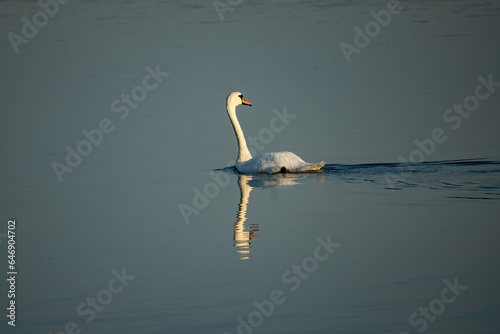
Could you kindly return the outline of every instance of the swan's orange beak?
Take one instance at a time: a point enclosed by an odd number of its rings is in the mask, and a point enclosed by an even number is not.
[[[252,106],[252,104],[246,100],[244,99],[246,98],[242,97],[241,96],[242,102],[243,105],[247,105]]]

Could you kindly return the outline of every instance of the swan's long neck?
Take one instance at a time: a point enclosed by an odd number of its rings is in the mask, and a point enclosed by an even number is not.
[[[237,163],[242,163],[251,159],[252,157],[248,149],[244,135],[239,122],[236,115],[235,107],[231,105],[227,105],[227,112],[233,127],[235,133],[237,138],[238,146],[238,152]]]

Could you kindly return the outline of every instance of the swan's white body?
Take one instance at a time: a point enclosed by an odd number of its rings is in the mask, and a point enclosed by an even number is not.
[[[321,169],[325,162],[315,163],[308,163],[304,161],[299,157],[293,153],[289,152],[283,152],[265,153],[253,158],[248,149],[244,135],[236,115],[236,106],[243,104],[251,106],[249,102],[245,100],[242,94],[238,92],[233,92],[228,97],[226,102],[227,112],[236,135],[238,144],[238,156],[235,165],[239,172],[244,174],[255,173],[266,173],[270,174],[282,172],[289,172],[293,173],[302,172],[316,171]]]

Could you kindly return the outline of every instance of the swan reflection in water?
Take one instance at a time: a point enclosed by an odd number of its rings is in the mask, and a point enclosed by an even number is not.
[[[284,186],[289,186],[297,184],[296,179],[304,177],[296,174],[252,175],[238,174],[238,183],[240,190],[240,200],[238,208],[236,223],[234,225],[234,231],[233,238],[235,248],[240,260],[247,260],[251,258],[250,253],[253,253],[252,244],[252,240],[258,236],[259,224],[255,223],[244,226],[247,219],[246,215],[249,202],[250,192],[255,188],[278,188]]]

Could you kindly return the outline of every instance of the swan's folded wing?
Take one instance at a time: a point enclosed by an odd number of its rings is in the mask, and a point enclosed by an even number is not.
[[[308,163],[304,161],[299,157],[293,153],[289,152],[274,152],[272,153],[265,153],[251,159],[237,166],[238,170],[243,173],[264,173],[273,174],[282,172],[283,168],[287,172],[293,173],[315,171],[319,170],[326,162],[314,163]]]

